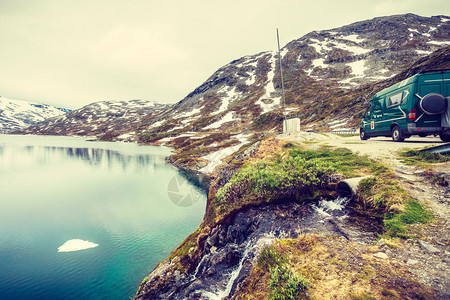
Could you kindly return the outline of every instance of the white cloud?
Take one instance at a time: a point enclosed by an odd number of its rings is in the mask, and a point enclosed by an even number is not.
[[[128,27],[120,26],[113,29],[98,42],[94,42],[90,49],[96,58],[104,60],[108,63],[117,64],[128,67],[137,65],[151,67],[168,62],[178,62],[186,58],[187,54],[182,50],[177,48],[164,39],[160,33],[151,31],[144,27]]]

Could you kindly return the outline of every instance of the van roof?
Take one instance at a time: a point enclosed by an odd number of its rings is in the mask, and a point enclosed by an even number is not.
[[[374,98],[379,98],[380,96],[395,90],[401,87],[414,82],[418,80],[416,79],[422,74],[437,73],[441,73],[450,72],[450,69],[439,69],[437,70],[428,70],[422,71],[397,83],[387,88],[386,88],[379,92],[374,95]]]
[[[438,73],[450,72],[450,69],[435,69],[433,70],[425,70],[418,73],[418,74],[429,73],[437,72]]]

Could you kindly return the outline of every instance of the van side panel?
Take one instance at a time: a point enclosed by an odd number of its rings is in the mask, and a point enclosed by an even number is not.
[[[444,73],[443,80],[444,80],[445,88],[445,94],[442,96],[446,97],[450,97],[450,72],[448,73]],[[449,106],[450,104],[450,100],[448,100]]]
[[[385,112],[385,96],[376,99],[373,99],[372,103],[371,124],[371,130],[374,134],[381,135],[385,134],[385,125],[383,121],[385,118],[384,114]]]
[[[411,100],[413,96],[413,84],[409,84],[387,94],[386,99],[387,103],[386,118],[386,129],[390,133],[394,125],[398,125],[401,129],[404,134],[408,134],[407,129],[408,118],[408,114],[411,108]]]

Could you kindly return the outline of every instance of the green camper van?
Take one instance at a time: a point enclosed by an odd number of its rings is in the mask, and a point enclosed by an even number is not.
[[[375,94],[368,107],[364,115],[359,115],[362,119],[360,130],[360,139],[366,140],[372,137],[384,136],[388,137],[391,136],[394,142],[400,142],[414,135],[418,135],[422,137],[430,135],[439,135],[443,142],[450,142],[450,69],[438,70],[422,72],[408,78]]]

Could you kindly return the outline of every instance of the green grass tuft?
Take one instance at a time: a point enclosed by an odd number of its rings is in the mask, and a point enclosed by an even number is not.
[[[429,164],[446,162],[450,161],[450,156],[445,156],[438,153],[432,153],[428,151],[410,150],[402,152],[399,154],[403,157],[403,161],[405,164],[412,165],[424,165]]]
[[[305,291],[307,290],[310,284],[304,277],[295,273],[290,266],[286,265],[276,266],[271,269],[271,278],[269,283],[269,287],[271,291],[269,298],[271,300],[285,300],[306,299]]]
[[[407,225],[419,223],[427,223],[433,219],[433,215],[429,211],[425,209],[421,203],[415,200],[411,200],[406,204],[403,212],[396,214],[388,214],[384,222],[386,231],[389,235],[407,238],[410,236],[407,233],[408,229]]]
[[[287,257],[276,249],[274,245],[269,245],[262,250],[258,258],[257,265],[260,268],[265,272],[267,272],[271,275],[268,283],[270,291],[269,299],[271,300],[306,299],[306,292],[310,285],[309,281],[301,275],[295,273],[291,266],[288,263]]]
[[[276,250],[274,246],[270,245],[271,246],[266,246],[261,252],[258,257],[257,263],[258,267],[267,272],[268,271],[278,265],[283,265],[286,261],[286,257]]]

